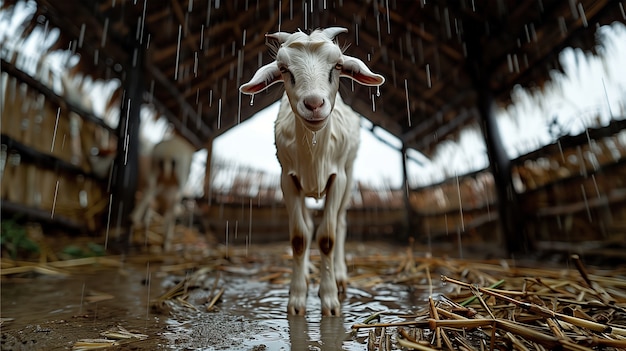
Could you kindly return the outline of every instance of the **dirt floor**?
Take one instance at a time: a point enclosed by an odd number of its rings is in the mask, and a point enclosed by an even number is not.
[[[116,350],[269,350],[310,349],[333,350],[337,349],[360,350],[364,348],[365,335],[350,334],[350,326],[381,308],[399,310],[409,307],[415,297],[406,286],[395,284],[377,284],[367,289],[351,287],[343,298],[343,316],[322,318],[315,279],[311,285],[307,317],[287,317],[286,312],[288,293],[289,251],[287,242],[268,245],[220,247],[200,255],[133,254],[62,260],[58,263],[18,262],[11,268],[7,258],[3,262],[0,350],[82,350],[102,348]],[[388,253],[402,249],[389,245],[378,243],[372,246],[378,254],[384,251]],[[349,245],[352,256],[368,247]],[[317,260],[317,252],[313,251],[313,261]]]
[[[612,310],[609,323],[619,333],[626,324],[626,282],[625,266],[599,270],[589,268],[592,283],[602,282],[607,290],[584,287],[585,280],[581,272],[562,262],[562,255],[550,262],[491,261],[450,258],[461,252],[450,247],[428,248],[415,244],[399,246],[380,242],[348,242],[346,251],[350,274],[350,286],[342,301],[342,317],[322,317],[317,293],[319,253],[314,248],[311,256],[313,264],[306,317],[287,317],[286,312],[290,266],[290,250],[287,242],[259,245],[227,245],[211,242],[182,242],[175,254],[162,254],[156,249],[144,249],[120,255],[103,252],[93,243],[94,238],[66,237],[58,240],[35,259],[23,261],[2,257],[0,350],[7,350],[275,350],[397,350],[403,348],[403,340],[419,339],[435,341],[428,328],[412,327],[408,329],[412,336],[401,334],[403,323],[422,325],[434,300],[440,306],[448,305],[456,312],[456,302],[473,294],[457,284],[441,282],[440,277],[446,275],[481,287],[493,285],[501,278],[511,290],[539,284],[549,285],[554,298],[569,302],[579,288],[592,299],[607,299],[602,311]],[[464,255],[491,255],[487,250],[465,247]],[[480,350],[485,336],[477,336],[466,342]],[[512,345],[510,339],[497,339],[497,349],[506,349]],[[562,288],[554,279],[572,279],[571,288]],[[626,336],[611,336],[607,340],[621,342]],[[51,260],[52,252],[64,252],[61,256]],[[449,342],[459,342],[463,337],[458,335]],[[78,251],[88,257],[75,258]],[[495,310],[492,318],[500,318]],[[521,266],[542,266],[527,269]]]

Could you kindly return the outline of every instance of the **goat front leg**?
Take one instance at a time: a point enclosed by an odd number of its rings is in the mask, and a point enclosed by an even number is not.
[[[163,218],[164,226],[164,244],[163,249],[166,253],[172,251],[172,244],[175,231],[176,221],[175,210],[174,206],[170,206],[165,213]]]
[[[328,181],[327,186],[326,200],[323,217],[317,232],[317,239],[321,254],[321,265],[320,269],[321,277],[319,294],[321,301],[322,311],[322,315],[327,316],[339,316],[341,313],[341,308],[338,296],[338,290],[335,276],[334,257],[334,253],[337,237],[337,216],[341,206],[346,185],[346,179],[344,175],[331,175]],[[343,249],[343,244],[341,244],[339,249]]]
[[[347,285],[348,279],[346,262],[345,257],[345,243],[347,227],[347,209],[351,200],[352,178],[352,168],[348,166],[346,173],[346,184],[344,188],[340,207],[337,216],[337,224],[335,245],[334,252],[334,268],[336,282],[340,293],[345,293],[347,290]]]
[[[308,273],[309,247],[313,232],[313,223],[304,203],[304,198],[299,186],[296,185],[297,179],[289,175],[283,175],[282,181],[283,195],[288,214],[289,220],[290,242],[292,247],[293,257],[293,268],[290,286],[288,306],[288,314],[293,315],[305,315],[306,311],[306,300],[308,288]]]
[[[133,226],[138,227],[141,222],[146,220],[146,213],[149,206],[156,196],[159,190],[157,187],[156,182],[151,179],[149,184],[147,188],[143,190],[140,202],[135,207],[131,213],[130,216]],[[149,223],[143,223],[147,226]]]

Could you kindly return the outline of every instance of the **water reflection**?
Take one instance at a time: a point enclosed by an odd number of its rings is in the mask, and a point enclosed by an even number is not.
[[[288,287],[241,278],[230,279],[226,278],[229,287],[224,295],[220,312],[227,315],[239,316],[253,324],[252,330],[256,330],[241,344],[241,349],[250,349],[263,345],[268,349],[290,350],[363,350],[367,332],[361,331],[355,335],[351,335],[351,326],[355,323],[363,320],[378,311],[396,311],[409,312],[420,299],[403,285],[385,284],[369,289],[349,288],[342,301],[342,317],[322,317],[320,301],[317,295],[317,286],[312,285],[309,290],[306,316],[287,316]],[[425,296],[421,295],[421,303],[425,302]]]
[[[350,339],[349,333],[345,330],[343,317],[331,316],[321,317],[321,321],[316,323],[307,321],[306,317],[300,316],[288,316],[289,334],[290,345],[292,350],[340,350],[344,349],[344,343]]]

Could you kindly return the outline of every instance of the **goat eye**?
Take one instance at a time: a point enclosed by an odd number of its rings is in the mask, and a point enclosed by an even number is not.
[[[291,72],[285,67],[280,67],[279,69],[282,74],[289,74],[290,76],[290,78],[291,84],[295,84],[295,78]]]

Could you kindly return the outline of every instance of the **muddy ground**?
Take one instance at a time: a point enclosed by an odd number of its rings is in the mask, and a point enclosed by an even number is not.
[[[43,262],[47,256],[40,252],[40,260],[16,261],[4,256],[2,260],[0,350],[81,350],[83,345],[113,350],[368,350],[368,330],[353,331],[352,326],[381,311],[393,316],[412,313],[427,306],[429,296],[444,296],[454,287],[441,283],[439,276],[455,270],[453,266],[460,261],[446,262],[445,257],[460,253],[453,247],[421,247],[417,244],[399,245],[377,242],[348,242],[346,251],[351,282],[347,292],[342,298],[342,317],[322,317],[317,292],[319,286],[315,267],[319,260],[319,254],[314,248],[311,256],[313,264],[306,317],[287,317],[286,312],[290,266],[290,253],[288,242],[247,246],[193,244],[172,254],[148,253],[146,249],[119,254],[108,254],[111,249],[96,257],[70,258]],[[490,251],[480,247],[463,247],[465,257],[485,258]],[[429,256],[442,258],[432,272],[418,260]],[[558,254],[549,260],[533,264],[558,266],[568,258]],[[75,244],[83,239],[69,238]],[[465,275],[466,268],[456,273]],[[82,247],[91,247],[89,242]]]
[[[423,301],[424,297],[412,293],[403,285],[385,284],[364,288],[350,287],[343,299],[343,316],[322,318],[315,279],[311,281],[307,317],[288,317],[286,313],[289,269],[289,248],[287,243],[244,247],[222,246],[198,255],[128,254],[86,259],[87,264],[64,267],[53,267],[43,264],[21,262],[25,272],[17,274],[3,274],[1,293],[2,300],[0,350],[79,350],[82,342],[91,347],[108,345],[95,339],[104,339],[117,344],[105,349],[118,350],[154,350],[159,349],[182,350],[334,350],[338,349],[361,350],[365,348],[365,335],[352,334],[350,328],[352,324],[367,317],[381,308],[398,310]],[[371,246],[349,244],[348,256],[390,253],[404,248],[378,243]],[[172,298],[158,298],[184,281],[188,283],[183,295]],[[213,307],[206,309],[213,298],[221,292]],[[315,250],[311,258],[315,261],[317,255]],[[2,269],[8,269],[6,258]]]

